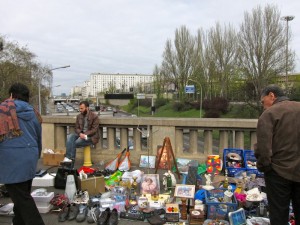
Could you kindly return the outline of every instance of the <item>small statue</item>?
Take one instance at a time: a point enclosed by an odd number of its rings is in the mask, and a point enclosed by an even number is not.
[[[206,185],[202,186],[202,188],[206,190],[211,190],[215,188],[211,185],[212,183],[211,178],[211,174],[206,174],[204,175],[206,179]]]

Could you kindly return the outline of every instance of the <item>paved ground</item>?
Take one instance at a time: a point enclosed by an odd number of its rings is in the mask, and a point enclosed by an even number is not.
[[[46,225],[65,224],[73,225],[78,224],[88,224],[86,221],[79,223],[75,221],[58,222],[58,217],[56,212],[48,212],[50,213],[42,214],[42,216]],[[121,225],[143,225],[148,224],[150,223],[146,222],[127,220],[121,219],[118,224]],[[0,225],[6,225],[11,224],[12,217],[6,216],[0,216]],[[55,189],[54,187],[47,187],[47,191],[52,191],[56,193],[64,193],[64,190]],[[0,204],[7,204],[5,203],[11,202],[10,198],[0,198]],[[46,169],[50,166],[43,166],[42,161],[42,159],[39,160],[38,168],[45,169]],[[154,169],[144,169],[144,172],[150,174],[154,173]],[[81,167],[82,163],[79,159],[76,163],[76,168],[77,168]],[[140,169],[142,169],[138,167],[133,165],[131,170]],[[166,172],[165,170],[159,170],[157,173],[162,174]],[[40,188],[38,187],[33,187],[33,190],[37,188]],[[178,180],[177,183],[179,183]],[[177,175],[176,178],[177,180]]]

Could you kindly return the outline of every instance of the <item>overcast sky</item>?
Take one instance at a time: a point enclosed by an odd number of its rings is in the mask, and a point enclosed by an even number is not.
[[[54,88],[54,94],[64,93],[69,94],[72,86],[81,86],[85,80],[88,80],[91,73],[133,73],[152,74],[154,66],[161,63],[165,44],[168,39],[174,40],[175,29],[185,25],[194,35],[199,28],[206,30],[214,26],[217,21],[224,25],[230,23],[237,28],[242,21],[245,11],[251,12],[251,10],[259,5],[263,7],[267,4],[273,4],[278,6],[282,16],[292,15],[296,18],[289,23],[293,38],[289,45],[296,51],[296,72],[300,72],[300,16],[296,13],[300,12],[300,0],[294,0],[166,0],[88,0],[0,0],[0,34],[5,36],[9,41],[16,41],[22,46],[27,46],[29,50],[37,55],[37,61],[49,65],[53,68],[66,65],[70,65],[72,67],[53,71],[53,86],[60,85],[62,86]]]

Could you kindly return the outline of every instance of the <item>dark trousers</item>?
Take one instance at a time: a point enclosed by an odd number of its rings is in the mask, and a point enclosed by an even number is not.
[[[291,200],[293,208],[295,217],[296,225],[300,225],[300,183],[288,180],[280,176],[273,170],[265,174],[266,189],[268,204],[269,204],[270,220],[271,225],[287,225],[289,220],[289,209]]]
[[[13,225],[44,225],[43,219],[42,218],[31,195],[32,180],[27,180],[29,181],[19,183],[11,184],[6,184],[5,186],[14,204],[14,209],[13,207],[14,214],[13,221]]]

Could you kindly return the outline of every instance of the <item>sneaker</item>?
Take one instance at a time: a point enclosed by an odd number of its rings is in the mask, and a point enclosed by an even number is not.
[[[71,163],[72,161],[72,160],[66,157],[65,156],[62,162],[63,163]]]
[[[106,208],[106,210],[102,212],[100,216],[99,216],[97,221],[97,225],[106,225],[109,219],[110,215],[110,208]]]
[[[72,204],[70,207],[69,211],[68,220],[74,220],[77,216],[79,212],[79,206],[75,204]]]
[[[80,205],[79,206],[79,211],[76,217],[76,221],[79,222],[83,222],[86,218],[88,211],[87,206],[82,204]]]
[[[67,205],[63,208],[62,208],[58,215],[58,220],[59,222],[63,222],[67,220],[69,215],[69,213],[70,205]]]
[[[118,211],[114,208],[111,212],[108,222],[108,225],[117,225],[118,223]]]
[[[89,200],[89,196],[88,191],[86,191],[78,190],[75,195],[74,198],[73,203],[78,204],[88,204]]]
[[[89,223],[93,223],[97,222],[97,220],[100,214],[100,208],[97,206],[96,206],[89,208],[89,210],[87,216],[87,222]]]

